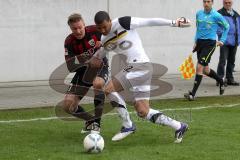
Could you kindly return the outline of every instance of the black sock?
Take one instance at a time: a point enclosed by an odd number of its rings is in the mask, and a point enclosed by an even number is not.
[[[195,96],[197,90],[202,80],[202,77],[204,76],[196,74],[194,84],[192,91],[192,95]]]
[[[74,113],[71,114],[74,116],[80,118],[86,121],[91,122],[93,119],[94,121],[94,118],[91,114],[87,112],[79,105],[78,106],[78,107]]]
[[[127,109],[125,106],[118,103],[114,101],[111,101],[110,103],[114,109],[114,107],[117,107],[123,108]]]
[[[101,118],[103,110],[103,109],[105,98],[104,92],[101,91],[99,94],[95,95],[94,99],[95,113],[95,119],[94,121],[100,125]]]
[[[84,107],[83,109],[79,104],[77,107],[77,108],[74,113],[71,114],[77,117],[79,114],[85,113]]]
[[[214,70],[210,69],[210,71],[208,75],[207,76],[216,80],[218,83],[223,84],[223,80],[218,76]]]

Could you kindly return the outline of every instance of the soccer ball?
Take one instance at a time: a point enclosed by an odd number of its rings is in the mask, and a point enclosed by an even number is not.
[[[84,139],[83,143],[85,151],[89,153],[99,153],[103,150],[104,146],[104,140],[101,135],[100,135],[96,133],[90,133],[92,134],[88,134]]]

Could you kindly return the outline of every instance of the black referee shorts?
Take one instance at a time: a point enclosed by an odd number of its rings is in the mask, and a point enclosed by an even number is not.
[[[215,40],[205,39],[198,39],[196,45],[196,49],[195,47],[194,52],[197,51],[197,53],[198,63],[204,66],[208,66],[209,62],[210,64],[211,57],[215,50],[216,46],[216,42]]]

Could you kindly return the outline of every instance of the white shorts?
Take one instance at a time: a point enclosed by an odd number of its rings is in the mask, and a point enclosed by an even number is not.
[[[145,63],[133,63],[128,65],[117,74],[116,73],[115,77],[121,84],[125,91],[128,91],[133,97],[135,101],[142,100],[149,100],[150,98],[151,83],[153,68],[151,63],[147,62]]]

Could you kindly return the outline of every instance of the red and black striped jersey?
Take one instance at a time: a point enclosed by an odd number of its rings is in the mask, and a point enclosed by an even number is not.
[[[101,35],[101,33],[97,31],[96,26],[94,25],[90,26],[86,26],[85,29],[85,35],[83,39],[78,39],[72,34],[68,35],[66,39],[65,40],[64,49],[65,47],[65,60],[67,64],[67,66],[70,72],[75,72],[76,68],[76,66],[87,61],[88,60],[92,57],[98,48],[95,48],[96,42],[99,41],[100,41]]]

